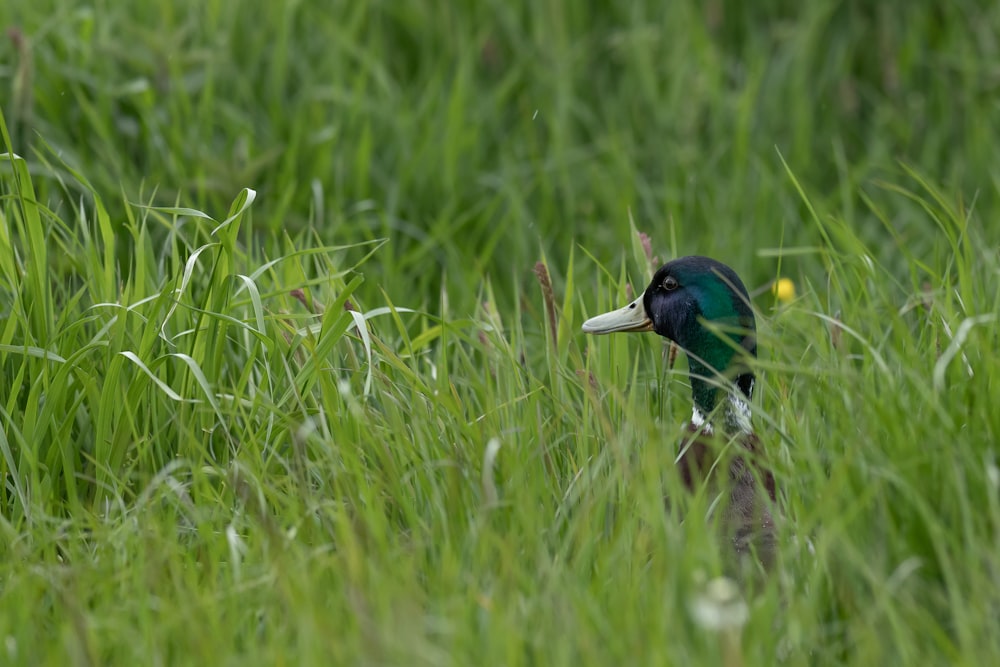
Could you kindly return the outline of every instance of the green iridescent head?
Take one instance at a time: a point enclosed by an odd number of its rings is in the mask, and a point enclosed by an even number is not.
[[[652,331],[675,342],[688,355],[694,401],[697,408],[707,415],[715,408],[722,378],[734,382],[748,400],[753,390],[754,374],[739,360],[743,355],[756,356],[756,335],[755,320],[746,288],[735,272],[726,265],[707,257],[691,256],[675,259],[660,268],[642,295],[624,308],[594,317],[583,324],[583,332],[601,334],[623,331]]]

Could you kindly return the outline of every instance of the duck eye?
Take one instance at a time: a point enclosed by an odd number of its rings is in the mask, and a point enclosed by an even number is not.
[[[662,284],[663,288],[668,291],[672,291],[676,289],[680,286],[676,278],[672,276],[667,276],[664,280]]]

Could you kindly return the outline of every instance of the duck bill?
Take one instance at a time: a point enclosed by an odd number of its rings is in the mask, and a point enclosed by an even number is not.
[[[653,324],[646,311],[643,301],[643,297],[641,294],[636,300],[623,308],[593,317],[584,322],[582,329],[585,333],[594,334],[606,334],[616,332],[641,332],[653,330]]]

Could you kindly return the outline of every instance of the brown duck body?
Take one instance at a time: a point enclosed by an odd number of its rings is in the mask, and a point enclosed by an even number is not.
[[[706,485],[713,494],[723,493],[728,495],[721,507],[720,523],[738,558],[754,553],[765,566],[770,566],[773,561],[775,546],[775,527],[771,509],[777,498],[775,479],[762,458],[762,449],[758,437],[752,432],[737,435],[735,444],[740,450],[727,457],[726,450],[730,450],[729,437],[711,432],[710,425],[690,422],[685,425],[686,434],[681,440],[677,463],[680,478],[689,491],[694,492]],[[729,470],[725,480],[719,480],[721,462]]]

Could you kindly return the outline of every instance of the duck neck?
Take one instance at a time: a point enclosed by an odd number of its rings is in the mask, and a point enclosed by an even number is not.
[[[694,408],[691,423],[697,426],[710,422],[720,425],[727,434],[752,433],[750,402],[755,381],[753,372],[745,371],[736,376],[733,381],[721,381],[721,377],[704,364],[689,357],[690,363],[689,371],[691,380]]]

